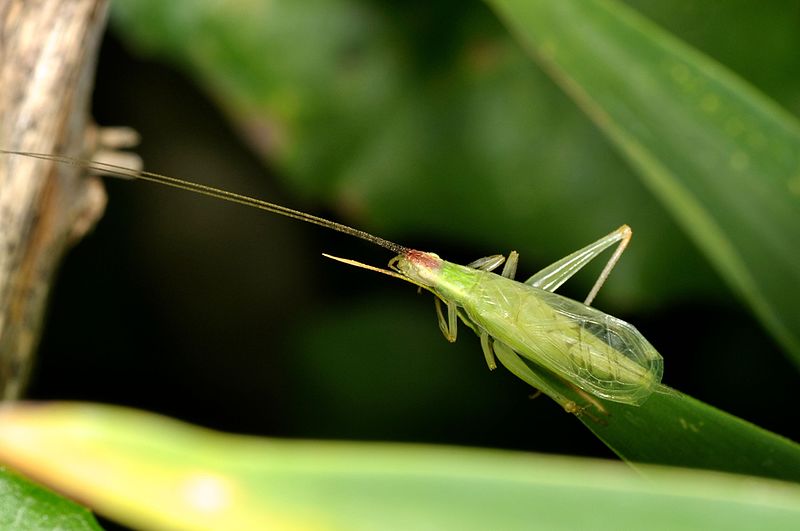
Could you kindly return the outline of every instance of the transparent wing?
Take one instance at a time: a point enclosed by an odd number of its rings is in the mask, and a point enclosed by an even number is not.
[[[546,292],[539,294],[540,302],[544,302],[551,311],[528,316],[521,312],[520,327],[532,329],[538,341],[531,337],[529,352],[536,358],[548,360],[544,364],[553,366],[555,370],[583,389],[608,399],[629,403],[640,403],[651,394],[655,386],[659,384],[663,373],[663,360],[660,355],[635,327],[626,322],[595,309],[558,295]]]
[[[559,295],[521,284],[487,277],[465,307],[471,319],[492,336],[507,344],[520,355],[557,374],[587,392],[614,401],[639,405],[648,397],[660,382],[663,371],[663,360],[649,342],[631,325],[600,311]]]

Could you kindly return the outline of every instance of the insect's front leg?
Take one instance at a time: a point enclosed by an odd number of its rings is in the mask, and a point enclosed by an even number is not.
[[[518,263],[519,255],[516,251],[511,251],[508,256],[508,258],[501,273],[501,276],[508,278],[512,280],[515,278]]]
[[[502,276],[513,280],[516,273],[519,254],[515,251],[510,251],[507,261],[503,255],[492,255],[478,259],[468,264],[467,267],[489,272],[493,271],[505,262],[501,275]]]
[[[505,260],[505,256],[497,254],[499,255],[493,255],[480,258],[468,264],[467,263],[467,267],[484,271],[490,272],[502,265]]]
[[[455,342],[457,337],[458,309],[457,305],[452,302],[447,302],[447,318],[444,317],[441,306],[441,301],[439,297],[435,297],[435,305],[440,329],[445,337],[450,342]]]

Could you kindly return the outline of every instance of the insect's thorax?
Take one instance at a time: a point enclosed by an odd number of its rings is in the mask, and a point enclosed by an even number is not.
[[[467,297],[478,280],[480,271],[467,267],[445,261],[433,253],[412,250],[404,254],[399,255],[390,262],[390,267],[404,275],[417,284],[423,286],[440,295],[443,300],[449,300],[459,301]]]

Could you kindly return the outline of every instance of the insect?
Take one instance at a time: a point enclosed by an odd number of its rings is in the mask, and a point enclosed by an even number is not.
[[[589,306],[630,241],[633,231],[626,225],[546,267],[523,282],[515,281],[519,255],[513,250],[508,256],[494,255],[481,258],[465,266],[449,262],[432,253],[412,249],[345,225],[273,203],[173,177],[104,163],[54,155],[0,150],[3,154],[33,157],[82,167],[109,175],[153,182],[252,207],[321,226],[363,239],[395,253],[385,269],[325,254],[329,258],[406,281],[432,293],[440,329],[449,342],[456,341],[459,320],[477,334],[489,370],[495,369],[498,361],[519,378],[553,399],[568,412],[580,415],[591,407],[604,415],[607,411],[596,398],[637,406],[642,404],[659,386],[663,371],[663,358],[632,325]],[[615,244],[616,248],[583,303],[555,294],[555,290],[596,257]],[[503,264],[500,274],[493,272]]]

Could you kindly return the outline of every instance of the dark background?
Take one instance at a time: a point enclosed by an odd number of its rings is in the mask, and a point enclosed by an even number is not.
[[[94,231],[68,254],[55,284],[46,325],[28,396],[33,399],[82,400],[133,406],[221,430],[278,437],[404,441],[492,447],[609,457],[610,451],[549,399],[527,400],[529,388],[502,369],[487,371],[477,338],[463,326],[457,344],[448,344],[438,331],[432,301],[407,285],[325,260],[319,253],[328,252],[382,266],[390,258],[385,252],[319,228],[149,184],[108,180],[109,209]],[[93,113],[101,125],[130,125],[142,134],[141,153],[147,169],[251,194],[336,219],[325,206],[295,197],[274,170],[267,168],[247,149],[222,115],[191,81],[167,66],[133,57],[110,35],[102,48]],[[794,440],[800,436],[793,404],[798,373],[746,309],[730,293],[711,300],[687,300],[633,314],[598,304],[603,309],[635,324],[665,357],[665,383]],[[435,251],[449,259],[464,262],[506,249],[471,248],[462,242],[429,241],[424,234],[410,234],[403,243]],[[530,262],[523,255],[521,268],[529,273],[547,264]],[[565,294],[581,299],[584,293],[564,287]],[[610,282],[625,282],[624,277],[612,275]],[[636,238],[627,253],[636,253]]]

